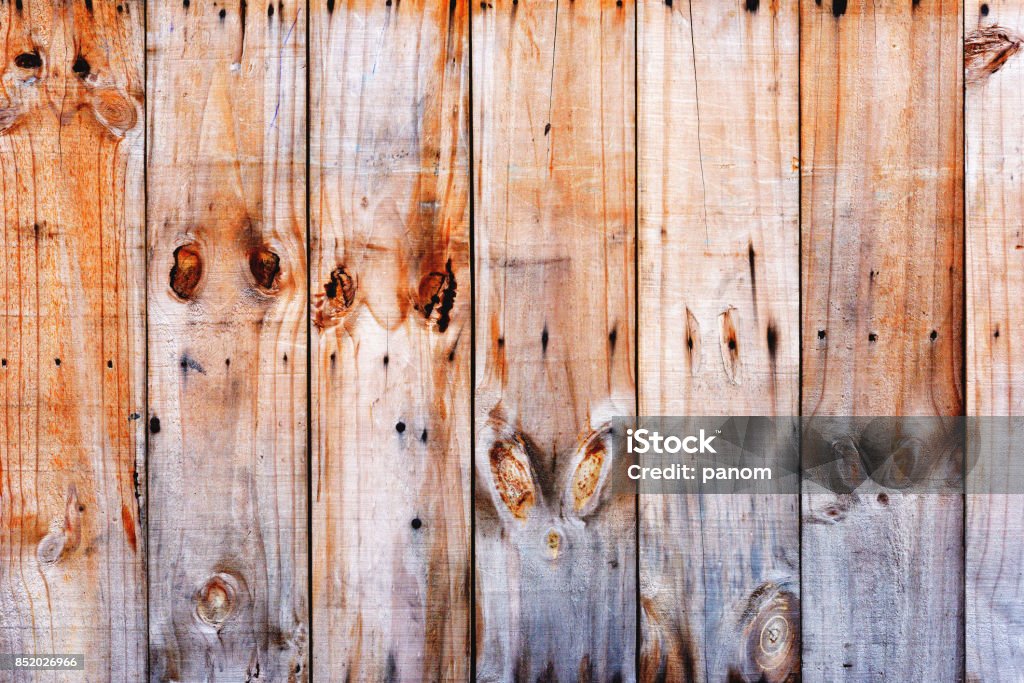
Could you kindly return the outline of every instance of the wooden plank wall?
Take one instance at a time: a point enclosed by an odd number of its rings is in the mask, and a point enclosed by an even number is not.
[[[1,680],[558,681],[1006,681],[1024,678],[1024,501],[1003,489],[907,496],[873,489],[788,496],[630,496],[611,489],[610,418],[622,414],[1021,416],[1021,174],[1022,0],[331,0],[253,4],[240,0],[16,0],[0,4],[0,196],[3,200],[0,464],[0,653],[84,653],[85,674],[15,674]],[[863,462],[845,470],[863,484]]]
[[[638,181],[640,254],[639,341],[640,415],[797,415],[799,376],[798,2],[782,2],[760,8],[707,0],[688,3],[639,2]],[[800,673],[798,496],[641,495],[640,565],[643,644],[641,670],[644,680],[785,680]]]

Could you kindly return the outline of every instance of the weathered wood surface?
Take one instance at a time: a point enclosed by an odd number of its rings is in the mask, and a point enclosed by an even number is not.
[[[1019,303],[1024,287],[1022,221],[1024,160],[1021,80],[1024,75],[1024,63],[1017,54],[1024,45],[1024,4],[1018,0],[988,3],[970,2],[965,9],[967,280],[967,410],[973,416],[1024,416],[1024,365],[1024,314]],[[1020,570],[1024,557],[1024,496],[1019,495],[1020,469],[1021,435],[1011,433],[1013,440],[994,449],[980,444],[984,467],[972,471],[967,499],[966,530],[966,635],[967,679],[971,681],[1024,680],[1024,575]],[[1003,478],[1007,472],[1017,472],[1014,479]]]
[[[748,5],[710,0],[674,4],[651,0],[638,4],[639,312],[639,394],[641,415],[797,415],[799,377],[798,2]],[[798,496],[642,495],[640,509],[640,578],[642,609],[641,679],[651,681],[788,680],[800,671]]]
[[[85,672],[41,674],[48,680],[142,680],[145,675],[146,631],[145,543],[140,494],[145,481],[143,420],[145,366],[143,224],[143,7],[137,3],[59,3],[25,0],[0,6],[3,64],[0,91],[0,190],[3,206],[2,360],[0,366],[3,411],[0,441],[0,653],[75,653],[85,656]],[[36,672],[2,673],[3,680],[36,680]]]
[[[315,2],[311,8],[311,220],[313,316],[313,533],[314,675],[321,681],[461,681],[470,679],[470,431],[471,289],[469,239],[468,5],[465,1],[429,0],[379,1]]]
[[[305,6],[287,2],[266,6],[194,0],[185,3],[153,1],[148,5],[148,186],[149,462],[151,679],[181,681],[306,680],[308,671],[307,538],[307,295],[305,173]]]
[[[801,1],[803,415],[957,415],[962,413],[962,236],[961,5],[957,2]],[[961,680],[963,673],[962,497],[958,495],[861,494],[821,493],[803,496],[802,573],[803,673],[809,680]],[[850,463],[850,471],[864,473],[859,463]]]
[[[610,485],[609,418],[634,413],[634,262],[635,6],[631,3],[497,0],[472,7],[475,226],[476,371],[475,375],[476,673],[479,680],[631,680],[635,678],[635,496],[612,493]]]

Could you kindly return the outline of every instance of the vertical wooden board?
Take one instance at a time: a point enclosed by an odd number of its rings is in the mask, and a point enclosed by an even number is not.
[[[313,316],[313,522],[314,668],[318,681],[464,681],[470,676],[470,428],[471,284],[469,254],[468,6],[465,1],[431,0],[315,2],[311,9],[311,216]]]
[[[150,598],[151,680],[305,680],[307,676],[307,320],[305,213],[305,7],[287,1],[265,6],[193,0],[186,2],[151,2],[148,7],[149,83],[148,212],[149,246],[148,293],[149,326]]]
[[[476,299],[475,450],[476,673],[479,680],[631,680],[635,678],[635,497],[610,490],[610,417],[634,414],[634,263],[635,7],[631,1],[497,0],[472,8]]]
[[[640,281],[639,348],[640,413],[644,415],[797,415],[799,373],[798,2],[749,3],[706,0],[675,4],[652,0],[639,3],[638,61]],[[640,510],[640,569],[642,634],[641,679],[655,681],[789,680],[800,676],[798,496],[794,495],[642,495]]]
[[[1021,144],[1024,128],[1020,113],[1024,100],[1020,87],[1024,64],[1017,54],[1024,44],[1024,1],[1008,0],[988,3],[972,2],[965,7],[966,162],[968,414],[974,416],[1024,416],[1024,368],[1021,363],[1024,322],[1020,302],[1024,276],[1021,266],[1024,246],[1021,230],[1024,195],[1020,181],[1024,165]],[[1012,460],[1019,460],[1019,435],[1007,443],[1017,447],[982,451],[986,468],[972,472],[966,514],[966,631],[967,679],[973,681],[1024,679],[1024,577],[1020,570],[1024,557],[1024,499],[1000,475],[1013,469]]]
[[[957,415],[962,413],[962,142],[961,3],[954,1],[887,2],[803,0],[801,7],[803,415]],[[862,492],[850,494],[817,493],[804,496],[802,526],[803,672],[811,680],[961,680],[963,673],[963,612],[962,497],[955,494],[904,495]]]
[[[21,0],[0,7],[3,65],[0,69],[0,190],[3,200],[2,360],[0,370],[3,401],[0,444],[0,653],[72,653],[83,655],[88,680],[140,680],[145,676],[146,634],[144,521],[139,502],[144,478],[144,392],[143,65],[143,7],[136,2],[68,2]],[[22,672],[4,680],[35,680],[35,672]],[[75,672],[46,680],[80,680],[84,672]]]

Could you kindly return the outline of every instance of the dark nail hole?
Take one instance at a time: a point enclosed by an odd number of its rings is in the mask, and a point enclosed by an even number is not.
[[[889,502],[889,496],[885,493],[879,493],[877,497],[878,502],[883,505],[887,505]]]
[[[107,363],[107,368],[113,368],[113,364],[112,360],[108,360]]]
[[[54,359],[55,365],[59,367],[61,364],[61,360],[60,358],[56,358]]]
[[[282,358],[284,364],[285,362],[285,365],[288,361],[288,355],[285,353]]]
[[[268,5],[267,13],[268,17],[273,17],[274,13],[274,7],[272,3]]]
[[[149,424],[149,428],[151,433],[156,434],[160,432],[161,426],[159,418],[154,416],[150,418]]]
[[[987,16],[989,13],[989,6],[986,4],[982,4],[980,10],[982,16]]]
[[[16,66],[26,69],[35,69],[41,67],[42,61],[39,55],[34,52],[29,53],[22,53],[14,59]]]
[[[1,360],[0,361],[0,367],[7,367],[7,359],[5,358]]]
[[[733,352],[736,348],[736,341],[733,339],[729,339],[728,342],[728,348]]]
[[[411,523],[412,528],[417,530],[421,528],[422,526],[422,521],[418,518],[414,518]]]
[[[405,423],[401,421],[399,421],[395,426],[395,428],[398,433],[402,433],[405,431],[406,427]]]
[[[222,20],[223,19],[226,17],[226,11],[225,9],[221,9],[219,12],[219,16]]]
[[[873,342],[877,341],[878,335],[875,333],[869,333],[868,338],[869,342]]]
[[[90,72],[90,66],[87,60],[83,57],[79,55],[72,66],[72,71],[84,79]]]
[[[383,361],[382,361],[384,366],[388,366],[389,362],[389,357],[390,356],[386,355],[383,357]]]
[[[230,358],[226,358],[225,361],[225,365],[226,367],[230,367],[231,362]]]
[[[79,505],[78,507],[78,511],[80,512],[84,512],[86,508],[85,507],[84,505]]]
[[[188,9],[190,5],[190,0],[183,0],[183,7],[186,9]]]
[[[428,439],[428,430],[424,429],[421,434],[420,438],[421,442],[426,443]]]
[[[819,340],[824,340],[826,337],[826,331],[822,329],[817,331],[817,336]]]
[[[935,340],[936,340],[938,335],[936,330],[932,330],[930,334],[930,339],[934,341]]]

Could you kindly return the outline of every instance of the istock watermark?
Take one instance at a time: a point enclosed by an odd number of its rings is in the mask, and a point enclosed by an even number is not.
[[[1024,494],[1024,418],[1011,417],[773,416],[645,416],[614,418],[609,433],[613,483],[617,491],[647,494],[769,494],[890,492],[912,494]]]

